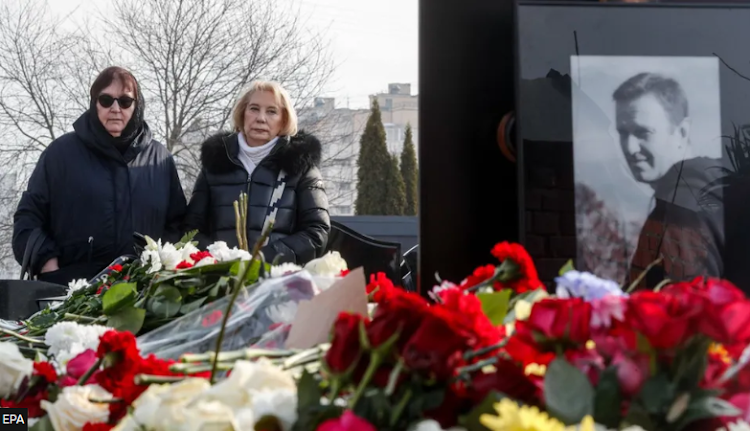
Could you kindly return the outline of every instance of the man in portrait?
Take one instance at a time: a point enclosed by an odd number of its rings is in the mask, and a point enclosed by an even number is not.
[[[721,276],[723,269],[722,255],[724,240],[723,220],[721,199],[709,199],[709,186],[721,175],[720,162],[706,157],[696,156],[696,143],[691,141],[691,119],[688,99],[681,85],[675,79],[656,73],[640,73],[624,81],[614,92],[616,124],[621,149],[634,180],[649,186],[653,192],[648,215],[639,235],[637,248],[631,260],[628,283],[632,283],[653,262],[660,258],[661,262],[652,268],[640,283],[640,287],[653,288],[666,278],[674,281],[690,279],[700,275]]]

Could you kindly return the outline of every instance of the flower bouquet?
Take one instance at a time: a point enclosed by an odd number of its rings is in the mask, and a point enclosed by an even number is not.
[[[220,339],[214,352],[181,355],[176,362],[143,355],[125,332],[92,332],[86,350],[67,361],[65,372],[52,376],[60,346],[53,350],[59,326],[50,329],[49,350],[54,365],[46,366],[44,357],[32,362],[21,355],[15,345],[0,343],[0,396],[3,406],[39,406],[37,429],[188,429],[321,430],[413,430],[524,431],[621,430],[672,431],[746,429],[750,413],[750,349],[750,302],[740,290],[725,280],[700,278],[687,282],[664,282],[658,291],[632,291],[567,265],[561,271],[554,294],[546,292],[526,251],[518,244],[500,243],[492,251],[498,264],[480,267],[460,283],[443,282],[429,293],[432,300],[401,290],[383,276],[373,276],[367,289],[376,305],[370,316],[341,312],[331,329],[330,343],[303,350],[241,348],[222,352]],[[234,290],[226,309],[233,307],[239,290]],[[65,387],[62,382],[76,380],[77,386]],[[76,367],[87,356],[86,366]],[[222,327],[228,326],[225,312]]]

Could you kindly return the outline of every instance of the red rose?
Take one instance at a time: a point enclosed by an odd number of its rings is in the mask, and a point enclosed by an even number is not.
[[[470,399],[456,391],[454,387],[447,388],[441,405],[433,409],[424,411],[424,417],[435,420],[440,424],[440,428],[447,429],[456,425],[459,417],[465,412],[469,411],[472,407]],[[437,429],[433,427],[428,429]]]
[[[525,374],[523,369],[510,360],[500,359],[494,366],[496,371],[489,373],[480,373],[471,377],[471,387],[469,393],[474,405],[480,404],[487,396],[490,392],[495,391],[502,393],[513,399],[529,404],[535,404],[537,401],[538,390],[536,385]]]
[[[555,359],[555,353],[549,352],[544,352],[536,341],[533,330],[527,321],[517,321],[515,324],[515,330],[503,349],[514,360],[521,363],[524,368],[531,364],[547,365]]]
[[[670,349],[682,345],[684,341],[694,333],[694,321],[703,308],[697,297],[692,295],[675,295],[667,293],[658,293],[650,291],[638,291],[629,298],[625,322],[645,336],[653,347],[659,349]]]
[[[535,330],[548,339],[555,340],[569,340],[575,343],[583,344],[590,339],[591,305],[580,298],[562,299],[547,298],[534,303],[529,317],[527,321],[531,329]]]
[[[341,417],[326,420],[317,427],[316,431],[377,431],[375,427],[365,419],[357,416],[349,410],[346,410]]]
[[[66,367],[66,374],[60,384],[63,387],[76,385],[78,381],[97,361],[96,353],[93,350],[89,349],[69,361]],[[97,376],[100,372],[98,369],[89,379],[85,384],[89,384],[96,383]]]
[[[357,362],[361,356],[362,350],[360,342],[360,325],[365,323],[364,317],[358,314],[342,312],[339,315],[333,326],[333,336],[330,348],[326,354],[325,359],[326,366],[330,372],[337,374],[343,374],[350,370]]]
[[[423,315],[429,309],[426,300],[418,294],[404,291],[400,289],[395,289],[392,294],[385,297],[377,307],[371,322],[367,324],[366,330],[370,346],[376,348],[388,340],[396,333],[400,333],[397,346],[402,347],[419,326]]]
[[[52,383],[57,382],[58,376],[53,366],[48,362],[35,362],[33,365],[34,372],[32,373],[37,376],[41,376],[47,383]]]
[[[698,322],[698,330],[717,342],[728,345],[735,344],[747,344],[750,340],[750,302],[743,293],[729,281],[717,279],[699,277],[689,283],[678,283],[665,287],[664,293],[694,298],[693,300],[699,302],[703,308],[701,318]]]
[[[402,356],[408,369],[434,377],[439,380],[445,380],[452,376],[456,367],[461,364],[463,353],[471,346],[472,334],[454,322],[461,318],[459,314],[444,308],[436,307],[431,307],[428,312],[422,319],[419,327],[410,338],[402,350]]]

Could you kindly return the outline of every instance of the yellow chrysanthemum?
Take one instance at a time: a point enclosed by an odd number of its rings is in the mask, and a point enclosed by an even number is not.
[[[565,431],[564,425],[554,418],[550,418],[548,414],[540,411],[536,406],[520,406],[515,402],[507,398],[505,398],[493,405],[498,415],[484,414],[480,416],[480,423],[492,431]]]
[[[580,424],[568,427],[565,431],[595,431],[596,429],[594,420],[592,416],[588,415],[583,418]]]

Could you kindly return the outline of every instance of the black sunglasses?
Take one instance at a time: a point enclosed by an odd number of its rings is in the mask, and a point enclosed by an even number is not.
[[[116,100],[120,108],[125,109],[129,108],[136,100],[132,98],[127,96],[116,98],[106,94],[98,95],[97,101],[102,107],[107,108],[111,107]]]

